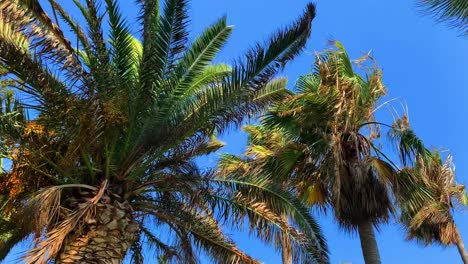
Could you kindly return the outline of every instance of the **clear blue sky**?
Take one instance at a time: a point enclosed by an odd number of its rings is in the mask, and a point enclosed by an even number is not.
[[[412,126],[428,145],[450,150],[457,167],[457,178],[460,183],[468,183],[468,167],[467,160],[468,141],[463,133],[467,127],[466,118],[468,114],[467,94],[468,82],[468,40],[458,36],[456,31],[448,29],[443,25],[437,25],[429,18],[420,16],[415,7],[418,0],[392,1],[361,0],[356,1],[329,0],[317,2],[317,16],[313,24],[312,36],[304,53],[288,66],[283,75],[289,78],[291,87],[299,75],[308,73],[314,60],[313,53],[323,49],[330,38],[340,40],[346,47],[352,58],[356,58],[371,50],[384,71],[384,79],[389,91],[389,98],[401,98],[409,107],[410,119]],[[190,12],[192,20],[191,28],[193,33],[197,33],[221,15],[227,15],[229,24],[234,25],[235,29],[230,41],[217,61],[228,62],[237,57],[257,40],[262,40],[280,26],[286,25],[300,14],[307,1],[263,0],[192,0]],[[424,247],[413,242],[405,241],[402,230],[393,219],[390,224],[383,226],[377,236],[383,263],[407,264],[420,263],[428,264],[451,263],[461,263],[456,248]],[[322,226],[330,248],[332,263],[350,262],[354,264],[363,263],[358,236],[339,231],[331,215],[315,214]],[[280,263],[279,255],[271,248],[265,247],[254,239],[234,231],[228,231],[238,243],[240,247],[266,263]],[[239,132],[233,131],[221,138],[229,145],[222,152],[240,153],[245,146],[245,135]],[[456,220],[462,235],[468,244],[468,221],[467,209],[456,214]],[[122,8],[129,17],[135,17],[136,13],[134,1],[121,1]],[[214,163],[211,158],[203,160],[202,168]],[[5,263],[14,263],[11,257]],[[17,249],[12,257],[17,256]]]

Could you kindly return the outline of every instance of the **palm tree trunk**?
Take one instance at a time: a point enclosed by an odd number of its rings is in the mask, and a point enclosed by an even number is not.
[[[287,234],[283,234],[281,237],[282,255],[282,263],[285,264],[292,264],[292,251],[291,242]],[[284,222],[288,223],[288,219],[287,215],[282,215],[281,217]]]
[[[468,264],[468,254],[466,250],[462,239],[458,229],[459,228],[455,227],[455,232],[456,232],[458,237],[458,241],[456,243],[458,250],[464,264]]]
[[[364,258],[366,264],[380,264],[381,262],[378,248],[373,227],[372,222],[364,222],[358,225],[358,229],[361,245],[362,250]]]
[[[69,236],[66,240],[62,248],[55,261],[56,264],[70,263],[81,264],[93,263],[98,264],[120,264],[125,256],[128,249],[137,238],[137,233],[138,225],[132,219],[125,205],[117,202],[112,204],[98,204],[97,207],[95,219],[87,219],[82,228]]]

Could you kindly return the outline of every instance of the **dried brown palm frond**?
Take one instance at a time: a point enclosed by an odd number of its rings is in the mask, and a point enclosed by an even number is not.
[[[70,212],[64,212],[60,205],[61,193],[63,188],[68,187],[75,187],[63,185],[51,187],[41,191],[38,195],[34,197],[30,204],[25,209],[35,217],[35,221],[32,226],[36,229],[36,240],[39,241],[34,248],[30,250],[25,254],[24,259],[27,263],[36,263],[45,264],[51,256],[56,255],[60,250],[65,240],[71,231],[77,228],[81,228],[79,224],[93,218],[96,204],[101,200],[107,187],[107,181],[105,181],[93,197],[88,198],[86,202],[79,204],[78,209]],[[41,240],[43,228],[47,228],[46,233],[46,239]],[[60,214],[66,214],[62,217]]]

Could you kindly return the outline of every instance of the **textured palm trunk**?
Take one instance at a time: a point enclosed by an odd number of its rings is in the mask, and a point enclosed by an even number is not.
[[[456,228],[457,236],[458,236],[458,240],[456,243],[456,245],[458,249],[460,256],[461,257],[464,264],[468,264],[468,254],[465,248],[463,241],[459,232],[458,228]]]
[[[292,257],[293,259],[292,253],[291,240],[290,242],[289,236],[285,235],[282,235],[281,237],[282,257],[282,263],[285,264],[292,264]],[[288,218],[286,215],[282,215],[281,217],[283,221],[288,222]]]
[[[366,264],[380,264],[381,262],[378,248],[373,227],[372,222],[364,222],[358,225],[358,229],[361,245],[362,250],[364,258]]]
[[[94,219],[86,219],[86,223],[80,231],[77,231],[68,237],[55,261],[56,264],[68,263],[85,264],[120,264],[130,246],[137,238],[138,225],[132,219],[129,211],[124,204],[116,202],[112,204],[97,204],[96,214]]]

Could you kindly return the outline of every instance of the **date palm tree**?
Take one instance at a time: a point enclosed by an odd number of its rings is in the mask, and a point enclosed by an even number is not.
[[[468,263],[468,255],[458,229],[455,223],[452,213],[457,204],[467,205],[467,198],[465,190],[465,186],[457,184],[455,181],[454,168],[451,156],[448,156],[444,162],[438,150],[431,152],[427,151],[425,157],[421,155],[417,155],[412,168],[407,167],[398,172],[405,178],[409,178],[413,179],[413,183],[417,184],[420,190],[424,190],[423,196],[419,195],[422,192],[416,192],[414,188],[404,188],[411,185],[401,184],[400,193],[400,197],[407,198],[399,200],[401,211],[401,221],[404,225],[407,231],[407,238],[416,240],[428,245],[436,243],[446,246],[451,245],[456,245],[462,259],[463,263]]]
[[[120,263],[130,250],[132,263],[143,263],[142,250],[149,243],[162,262],[197,263],[196,249],[201,249],[217,263],[259,263],[243,252],[221,230],[219,220],[241,228],[241,220],[248,216],[252,233],[264,241],[273,243],[280,234],[294,242],[294,253],[303,262],[328,263],[326,244],[315,221],[291,194],[274,192],[275,184],[239,179],[218,179],[209,171],[202,171],[197,168],[194,158],[214,152],[224,145],[213,136],[240,122],[288,94],[283,81],[273,77],[302,50],[309,36],[316,8],[310,3],[298,20],[276,33],[266,42],[257,44],[231,66],[212,63],[233,30],[222,16],[189,44],[187,27],[189,23],[186,0],[138,0],[141,41],[130,34],[130,27],[120,11],[117,0],[74,2],[83,15],[84,23],[77,23],[56,0],[48,0],[56,22],[52,21],[38,0],[5,0],[0,3],[0,60],[1,78],[21,99],[15,111],[2,111],[0,133],[2,155],[11,161],[11,167],[0,175],[1,212],[0,257],[4,258],[13,245],[33,234],[35,246],[26,253],[24,259],[28,263],[110,263]],[[256,200],[241,194],[246,187],[258,195]],[[283,222],[278,213],[287,214],[294,222],[294,226]],[[170,232],[172,239],[166,240],[158,234],[158,230]],[[64,33],[69,31],[71,36],[67,38]]]
[[[369,59],[368,55],[356,61],[368,75],[364,78],[356,72],[342,44],[335,41],[336,49],[330,50],[318,55],[312,73],[299,78],[296,86],[297,92],[271,107],[259,126],[249,126],[245,128],[249,135],[249,145],[243,157],[224,154],[220,162],[220,172],[224,175],[267,175],[283,185],[283,189],[295,194],[311,206],[318,206],[324,209],[331,208],[340,226],[348,231],[358,231],[366,264],[381,263],[373,228],[387,221],[395,213],[393,197],[397,186],[402,183],[397,180],[396,174],[398,167],[382,150],[379,144],[381,136],[381,127],[386,128],[394,138],[393,142],[403,146],[410,144],[415,137],[409,126],[407,116],[400,118],[393,127],[379,122],[374,117],[377,102],[385,95],[386,89],[382,82],[382,72],[374,65],[366,68],[365,61]],[[288,248],[287,241],[282,246]]]

